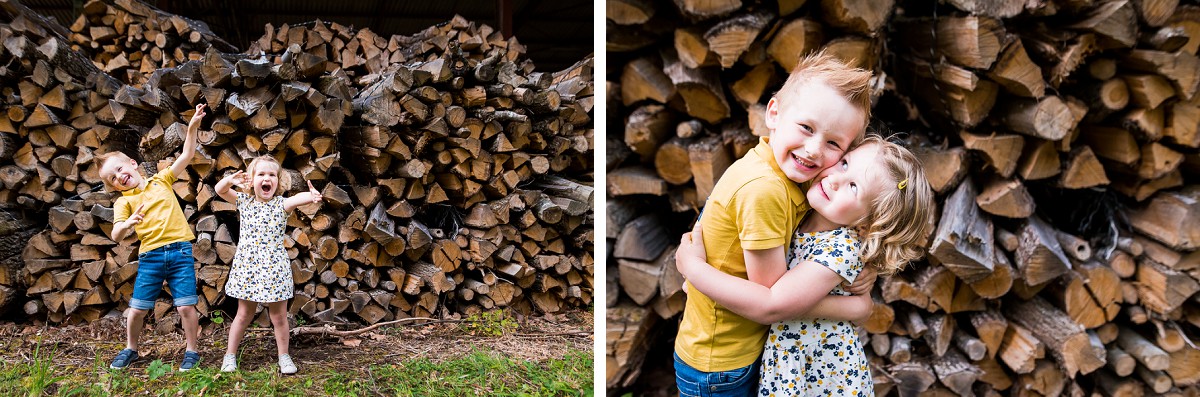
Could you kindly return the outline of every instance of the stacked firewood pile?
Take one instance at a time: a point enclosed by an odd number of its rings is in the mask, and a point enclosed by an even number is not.
[[[187,173],[174,186],[194,231],[200,313],[207,313],[223,302],[223,289],[236,248],[238,221],[235,207],[216,196],[213,186],[260,154],[277,157],[293,183],[281,188],[287,196],[306,189],[306,179],[322,189],[326,202],[299,207],[290,219],[285,240],[296,288],[289,310],[314,320],[371,323],[410,316],[449,316],[507,307],[526,312],[552,312],[590,305],[592,292],[592,64],[590,57],[559,73],[537,73],[516,38],[504,38],[490,28],[458,18],[411,36],[381,37],[370,32],[318,21],[308,25],[272,27],[243,54],[230,54],[213,45],[169,68],[155,68],[123,85],[100,69],[104,63],[63,48],[71,57],[42,72],[36,58],[9,70],[3,82],[10,113],[22,108],[30,115],[0,135],[15,153],[0,159],[0,167],[21,177],[5,178],[0,203],[47,212],[47,228],[29,238],[21,256],[25,263],[0,284],[25,297],[24,313],[56,322],[86,322],[127,305],[137,267],[137,240],[110,241],[113,195],[102,191],[91,155],[118,148],[136,156],[150,174],[170,164],[181,146],[186,122],[196,104],[208,104],[210,115],[201,126],[200,148]],[[61,27],[26,22],[36,16],[13,6],[0,33],[42,25],[54,30],[38,36],[23,31],[31,51],[43,41],[64,43]],[[140,3],[118,2],[105,11],[121,17],[125,26],[147,26],[173,18]],[[47,92],[54,85],[36,80],[43,75],[59,79],[70,103],[52,106],[17,88],[31,86]],[[164,301],[152,317],[168,328],[179,321]],[[87,71],[81,79],[65,72],[68,67]],[[29,123],[42,117],[54,120],[44,124]]]
[[[217,36],[202,22],[162,12],[136,0],[119,0],[112,2],[90,1],[85,4],[80,15],[70,27],[71,34],[69,38],[76,49],[88,55],[101,69],[125,83],[137,85],[144,83],[145,78],[159,68],[171,68],[190,60],[198,60],[210,45],[222,52],[237,52],[236,48]]]
[[[1200,378],[1200,352],[1193,343],[1200,330],[1200,277],[1194,252],[1200,239],[1200,189],[1187,183],[1200,171],[1200,98],[1196,95],[1200,73],[1200,8],[1171,1],[1022,1],[866,2],[849,0],[756,2],[678,0],[670,4],[629,0],[608,2],[608,45],[614,64],[608,77],[607,195],[608,383],[611,392],[671,383],[645,374],[669,372],[669,361],[644,356],[651,346],[670,346],[684,298],[674,266],[673,249],[724,170],[766,134],[761,118],[766,101],[802,54],[821,48],[877,73],[875,110],[877,129],[907,132],[902,138],[922,159],[941,206],[925,260],[876,284],[876,312],[860,327],[879,395],[1132,395],[1193,393]]]

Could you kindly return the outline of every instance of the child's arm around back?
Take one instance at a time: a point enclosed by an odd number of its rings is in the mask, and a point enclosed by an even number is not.
[[[201,121],[206,114],[204,110],[206,106],[205,104],[200,104],[196,106],[195,111],[188,124],[183,146],[182,151],[180,155],[171,166],[170,170],[175,177],[179,177],[186,169],[190,165],[191,161],[194,157],[198,144],[198,130]]]
[[[323,195],[313,185],[311,181],[307,181],[310,191],[299,193],[285,199],[284,206],[285,211],[290,211],[299,206],[311,203],[316,203],[323,200]]]
[[[775,284],[787,271],[786,260],[786,251],[785,246],[779,246],[774,248],[761,250],[744,250],[743,253],[746,266],[747,278],[751,281],[762,286],[769,288]]]
[[[782,214],[796,211],[795,207],[788,195],[786,185],[793,185],[791,181],[779,181],[768,178],[756,178],[738,189],[736,200],[729,200],[725,210],[730,212],[726,219],[703,217],[701,221],[715,223],[727,222],[729,227],[736,227],[737,238],[741,240],[742,255],[747,277],[750,281],[769,288],[787,271],[786,256],[786,248],[795,224]]]
[[[702,238],[702,230],[698,227],[689,235],[685,235],[677,253],[677,265],[690,284],[710,298],[743,317],[761,324],[767,324],[802,317],[815,317],[855,321],[867,317],[871,312],[873,303],[869,295],[843,296],[830,296],[829,292],[844,280],[839,275],[830,269],[817,263],[807,261],[786,272],[770,287],[724,273],[704,262],[703,246],[689,240]]]

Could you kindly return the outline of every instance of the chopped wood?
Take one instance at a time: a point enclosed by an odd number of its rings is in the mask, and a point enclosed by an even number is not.
[[[971,183],[967,181],[961,184],[944,205],[943,213],[929,253],[937,258],[958,277],[968,282],[978,281],[990,274],[994,268],[993,260],[994,246],[994,235],[992,223],[980,213],[975,203],[975,193]]]

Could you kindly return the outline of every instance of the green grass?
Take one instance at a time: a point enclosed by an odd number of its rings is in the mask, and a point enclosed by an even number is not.
[[[457,360],[440,363],[433,363],[426,359],[418,359],[395,366],[372,366],[371,371],[377,385],[385,385],[385,394],[409,396],[518,395],[579,396],[589,393],[593,363],[590,353],[582,352],[571,352],[562,359],[541,363],[521,362],[487,353],[476,351],[468,356]]]
[[[192,395],[274,395],[297,396],[318,395],[341,396],[375,395],[398,396],[450,396],[473,395],[510,396],[592,396],[593,359],[589,351],[570,350],[561,358],[535,362],[513,359],[492,351],[476,350],[464,357],[441,362],[420,358],[370,365],[340,373],[311,364],[296,376],[281,376],[274,365],[248,369],[229,374],[219,372],[219,361],[208,360],[195,370],[183,373],[170,369],[160,374],[161,365],[139,363],[124,371],[109,370],[102,357],[95,357],[90,367],[72,367],[55,365],[56,349],[44,349],[40,343],[29,362],[0,361],[0,395],[9,396],[59,395],[64,396],[151,395],[157,396]]]

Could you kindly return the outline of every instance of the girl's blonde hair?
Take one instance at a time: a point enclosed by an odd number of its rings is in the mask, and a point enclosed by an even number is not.
[[[252,179],[255,174],[257,167],[268,163],[274,165],[277,170],[278,184],[275,191],[275,195],[285,194],[291,186],[290,174],[284,171],[282,166],[276,158],[270,155],[262,155],[254,158],[247,167],[246,172]]]
[[[934,209],[934,197],[919,159],[906,148],[875,135],[865,137],[862,144],[877,144],[880,148],[877,158],[885,174],[891,181],[872,201],[871,210],[860,224],[865,231],[862,235],[862,263],[875,265],[882,274],[892,274],[902,269],[907,263],[921,258],[925,251],[921,242],[933,232],[932,218]]]

